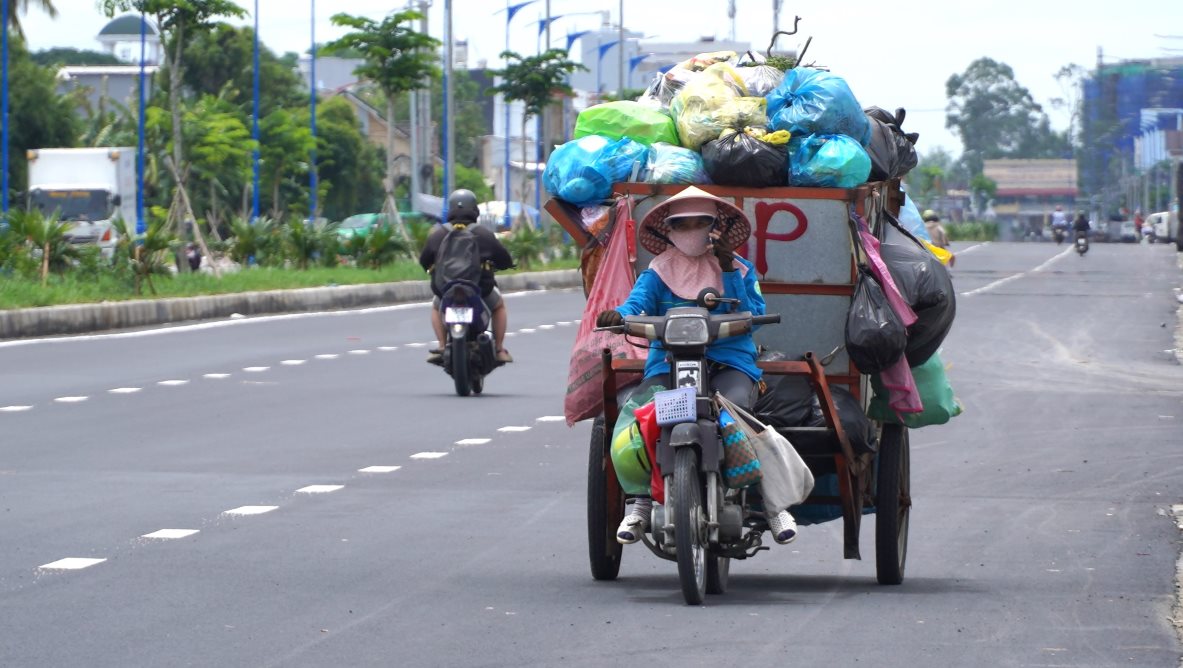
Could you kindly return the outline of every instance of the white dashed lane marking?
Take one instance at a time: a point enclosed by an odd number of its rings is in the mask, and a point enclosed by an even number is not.
[[[538,329],[543,330],[550,330],[555,328],[555,325],[551,325],[547,324],[548,325],[542,325],[538,326]]]
[[[405,344],[405,347],[414,348],[418,348],[425,347],[429,344],[425,343],[421,343],[415,342],[417,343],[411,343]]]
[[[222,514],[236,516],[256,515],[266,513],[274,510],[278,508],[278,506],[266,506],[261,505],[257,506],[243,506],[226,511]]]
[[[455,441],[455,445],[462,446],[478,445],[482,445],[487,443],[492,440],[488,438],[469,438],[467,439],[463,439],[456,442]]]
[[[527,334],[533,333],[537,330],[533,328],[524,328],[519,330],[520,333]]]
[[[447,456],[448,452],[420,452],[410,456],[411,459],[438,459]]]
[[[352,350],[348,350],[348,354],[355,355],[365,355],[370,353],[370,350],[366,349],[356,349]]]
[[[398,346],[379,346],[377,349],[385,352],[398,350]]]
[[[121,387],[108,390],[108,393],[115,394],[130,394],[140,392],[143,388],[135,387]]]
[[[511,433],[516,432],[522,432],[527,431],[532,428],[528,426],[506,426],[498,429],[499,432]]]
[[[282,360],[280,365],[289,366],[297,366],[305,364],[307,360],[298,359]]]
[[[344,488],[344,485],[339,485],[322,484],[318,485],[310,485],[296,490],[297,493],[312,494],[320,494],[334,492]]]
[[[40,566],[39,569],[46,570],[77,570],[89,567],[106,561],[106,558],[65,558]]]
[[[246,367],[242,369],[244,372],[253,373],[258,373],[266,371],[271,368],[268,366],[253,366],[251,367]]]
[[[340,356],[337,354],[319,354],[315,356],[316,359],[325,360],[329,360],[338,358]]]
[[[232,375],[228,373],[207,373],[202,377],[209,379],[224,379]]]
[[[8,406],[0,407],[0,412],[22,412],[30,410],[34,407],[33,406],[25,405],[12,405]]]
[[[359,472],[366,473],[389,473],[397,471],[402,468],[399,466],[391,466],[375,465],[359,469]]]
[[[141,538],[168,540],[184,538],[199,533],[199,530],[187,529],[162,529],[151,533],[142,535]]]
[[[181,386],[189,383],[189,380],[174,379],[170,380],[157,381],[157,385],[166,386]]]
[[[543,416],[536,419],[537,422],[560,422],[565,421],[565,416]]]
[[[59,397],[54,399],[55,402],[62,403],[77,403],[87,401],[89,397],[87,396],[65,396],[63,397]]]
[[[570,326],[574,323],[571,321],[558,321],[556,325],[563,327]]]

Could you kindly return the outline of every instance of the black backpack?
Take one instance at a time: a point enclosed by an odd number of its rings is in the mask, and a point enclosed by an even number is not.
[[[457,281],[466,281],[479,286],[481,276],[482,264],[478,238],[464,225],[454,225],[444,237],[436,254],[436,259],[432,272],[432,288],[435,293],[441,295],[448,284]]]

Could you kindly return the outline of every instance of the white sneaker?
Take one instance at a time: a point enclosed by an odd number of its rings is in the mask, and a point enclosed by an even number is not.
[[[617,535],[617,541],[622,544],[631,544],[639,541],[650,525],[650,519],[653,503],[651,498],[636,498],[618,528]]]
[[[774,539],[778,544],[787,544],[792,542],[797,537],[797,526],[795,520],[787,510],[783,510],[769,519],[768,524]]]

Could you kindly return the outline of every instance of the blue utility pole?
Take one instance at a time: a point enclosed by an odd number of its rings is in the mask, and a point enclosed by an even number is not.
[[[146,96],[146,36],[147,22],[146,13],[141,11],[140,41],[141,41],[138,101],[137,135],[137,166],[136,223],[135,232],[137,236],[146,234],[145,208],[144,204],[145,158],[145,126]]]
[[[259,2],[255,0],[254,7],[253,79],[252,135],[254,143],[252,153],[252,224],[259,218],[260,208],[260,195],[259,191],[260,181],[260,145],[259,124],[260,102],[259,42]]]
[[[315,222],[317,208],[318,186],[316,154],[317,125],[316,120],[317,85],[316,72],[317,48],[315,37],[315,0],[311,0],[311,116],[311,132],[313,141],[310,159],[310,208],[309,219]]]

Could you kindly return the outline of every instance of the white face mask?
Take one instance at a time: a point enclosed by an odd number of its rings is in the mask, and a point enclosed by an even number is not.
[[[710,227],[690,230],[670,230],[667,236],[676,248],[685,255],[691,257],[699,256],[707,252],[710,247],[709,239]]]

